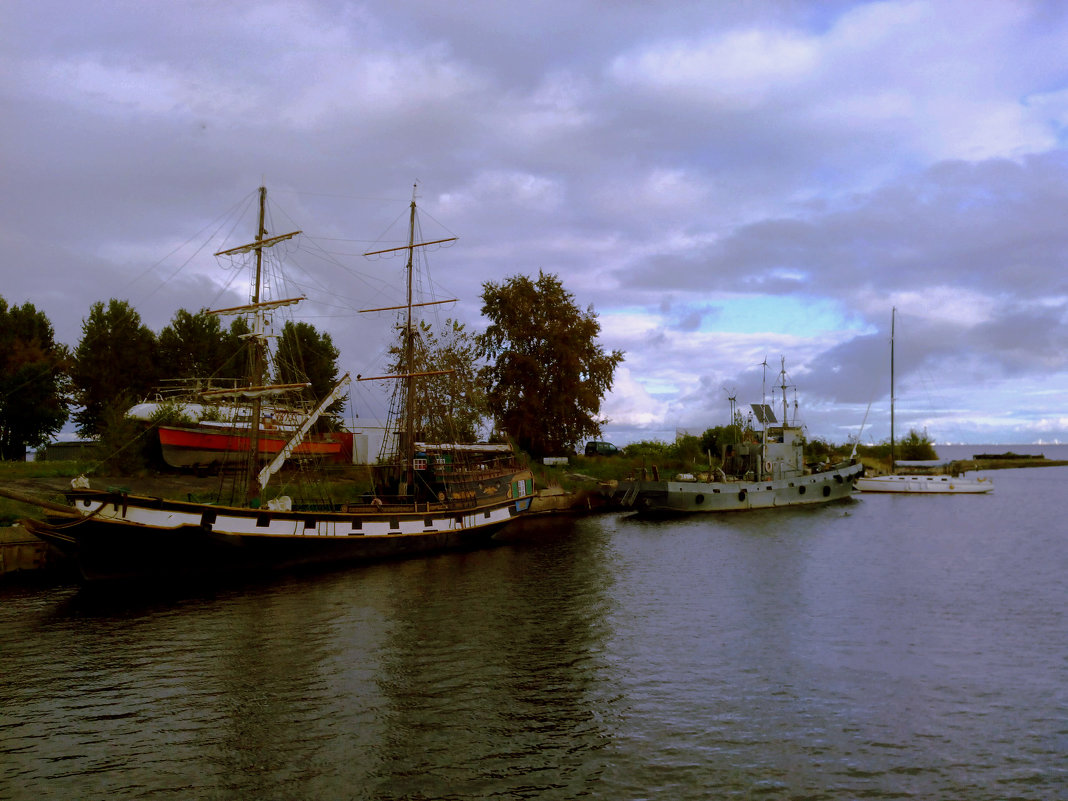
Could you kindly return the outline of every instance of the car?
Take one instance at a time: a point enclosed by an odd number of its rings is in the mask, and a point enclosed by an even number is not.
[[[621,451],[613,444],[608,442],[594,441],[589,441],[585,447],[585,454],[587,457],[592,456],[609,456],[618,455]]]

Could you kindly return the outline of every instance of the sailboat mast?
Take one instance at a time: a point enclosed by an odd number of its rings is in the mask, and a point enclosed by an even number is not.
[[[252,399],[249,439],[249,455],[247,489],[247,498],[250,502],[259,496],[260,488],[258,479],[259,467],[259,453],[261,400],[258,394]],[[258,309],[255,314],[253,335],[249,339],[251,351],[251,386],[263,385],[264,362],[265,358],[263,342],[261,336],[263,332],[262,311]],[[266,232],[265,223],[266,187],[259,187],[259,215],[255,241],[258,245],[262,243]],[[263,247],[255,247],[256,268],[253,289],[252,304],[260,303],[262,269]]]
[[[895,416],[894,377],[894,347],[896,312],[896,307],[892,307],[891,337],[890,340],[890,394],[890,472],[893,473],[895,469],[895,441],[894,420]]]

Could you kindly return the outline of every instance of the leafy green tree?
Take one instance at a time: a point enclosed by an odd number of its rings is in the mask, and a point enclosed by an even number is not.
[[[579,440],[600,435],[601,423],[598,418],[603,397],[611,387],[616,366],[624,359],[621,351],[606,352],[596,343],[601,328],[592,306],[582,311],[556,275],[540,272],[536,282],[525,276],[514,276],[502,284],[483,283],[482,312],[491,323],[478,340],[489,363],[480,370],[480,378],[486,388],[488,407],[496,421],[522,448],[536,457],[572,452]]]
[[[27,447],[40,446],[60,430],[68,418],[66,369],[69,361],[69,354],[65,346],[55,343],[53,329],[47,317],[30,303],[12,307],[0,296],[0,460],[24,459]]]
[[[289,321],[285,323],[278,341],[275,358],[276,366],[275,380],[280,383],[310,382],[311,386],[304,395],[307,399],[317,404],[331,392],[337,383],[339,370],[337,364],[339,353],[328,332],[319,332],[310,323]],[[343,411],[345,399],[339,399],[328,407],[323,416],[336,419]]]
[[[706,430],[700,437],[699,446],[702,453],[706,454],[710,452],[714,459],[719,459],[721,447],[730,444],[738,444],[741,440],[741,428],[735,424],[726,426],[717,426]]]
[[[438,333],[429,322],[421,321],[414,330],[413,353],[414,371],[437,374],[421,376],[413,381],[414,430],[429,441],[471,443],[477,440],[482,423],[487,417],[484,391],[478,381],[477,369],[479,350],[477,338],[470,334],[463,324],[450,318],[445,320]],[[405,347],[404,328],[402,324],[398,329],[397,343],[390,349],[391,360],[389,370],[398,374],[404,373]]]
[[[178,309],[168,326],[161,330],[158,339],[159,362],[167,377],[176,379],[218,377],[234,377],[244,374],[235,372],[238,366],[234,361],[235,354],[242,349],[223,328],[219,317],[202,310],[194,314],[184,309]]]
[[[932,442],[925,429],[922,433],[910,428],[908,435],[895,444],[895,458],[906,461],[937,460],[937,454]]]
[[[142,322],[139,314],[128,302],[111,299],[107,305],[102,302],[93,303],[88,317],[83,322],[81,339],[75,351],[71,375],[75,400],[80,407],[73,416],[80,435],[87,436],[98,434],[106,411],[135,399],[143,397],[158,383],[159,373],[156,336]]]

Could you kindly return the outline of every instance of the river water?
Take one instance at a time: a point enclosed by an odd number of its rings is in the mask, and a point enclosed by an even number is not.
[[[228,587],[132,597],[81,590],[74,585],[0,588],[0,798],[245,799],[1051,799],[1068,797],[1068,528],[1063,519],[1068,467],[994,471],[995,493],[971,497],[862,496],[830,507],[645,523],[614,515],[551,522],[518,532],[489,550]]]

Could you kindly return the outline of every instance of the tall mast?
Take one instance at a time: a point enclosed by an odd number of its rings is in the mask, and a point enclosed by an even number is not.
[[[895,472],[895,444],[894,419],[895,415],[894,376],[894,346],[896,311],[896,307],[892,307],[892,321],[891,326],[890,353],[891,357],[890,362],[890,473]]]
[[[252,410],[250,423],[249,442],[250,449],[246,495],[249,502],[258,497],[260,490],[258,478],[259,468],[259,454],[261,399],[257,394],[252,400]],[[266,187],[262,186],[259,189],[259,215],[254,247],[256,263],[252,300],[253,305],[259,304],[261,292],[263,250],[262,243],[266,233],[265,224]],[[262,311],[257,310],[255,314],[253,336],[249,338],[251,353],[251,386],[263,385],[264,360],[263,321]]]
[[[785,431],[788,421],[788,409],[787,390],[785,370],[785,357],[781,355],[781,384],[783,411],[783,420],[782,424],[785,438]]]
[[[415,246],[416,198],[417,185],[413,185],[412,199],[410,205],[410,211],[407,270],[405,363],[404,367],[405,379],[405,440],[404,444],[409,486],[414,486],[414,375],[414,335],[412,326],[414,250]]]

